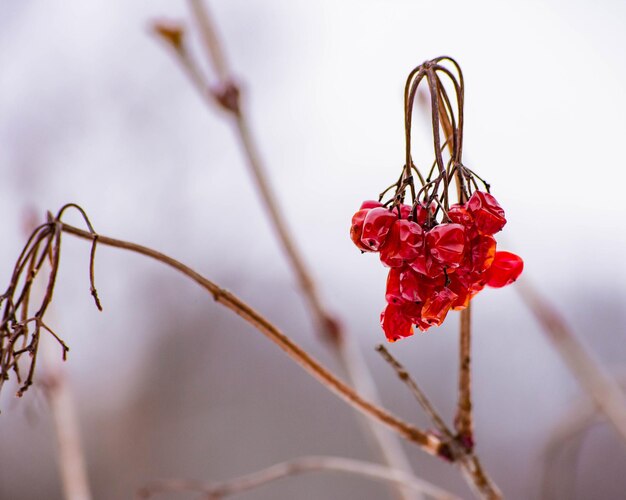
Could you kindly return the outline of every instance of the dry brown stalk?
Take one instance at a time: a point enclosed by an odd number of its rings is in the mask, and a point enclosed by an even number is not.
[[[92,241],[97,240],[98,244],[124,249],[152,258],[177,270],[193,280],[212,295],[216,301],[229,309],[249,323],[277,345],[310,374],[326,387],[365,415],[382,423],[433,456],[446,456],[446,446],[435,436],[419,429],[403,421],[360,395],[349,386],[335,376],[303,349],[260,314],[227,290],[223,289],[184,264],[155,250],[129,242],[91,233],[58,221],[54,221],[61,231]]]
[[[621,439],[626,446],[626,398],[618,382],[608,373],[603,369],[599,362],[595,360],[589,351],[576,337],[554,306],[532,286],[528,279],[521,280],[516,287],[524,302],[532,312],[553,345],[582,387],[601,413],[606,417]]]
[[[378,345],[377,350],[383,358],[394,370],[400,379],[410,390],[420,405],[429,417],[437,429],[446,440],[451,454],[450,459],[458,464],[477,497],[494,500],[501,499],[502,495],[497,486],[488,476],[475,453],[468,449],[463,440],[463,436],[459,435],[455,436],[451,430],[445,423],[443,419],[422,390],[404,367],[383,345]]]
[[[175,32],[180,34],[172,37],[169,30],[164,32],[157,26],[157,31],[174,49],[182,66],[201,95],[209,104],[218,103],[233,119],[248,168],[279,241],[295,275],[305,301],[321,335],[333,351],[352,386],[371,400],[379,404],[380,399],[374,382],[366,367],[361,351],[352,341],[336,319],[326,309],[319,296],[315,282],[302,257],[291,235],[272,188],[250,127],[245,107],[240,106],[240,92],[229,66],[212,18],[205,2],[198,0],[189,0],[189,5],[203,42],[207,58],[217,78],[217,85],[209,85],[184,47],[182,27]],[[365,420],[365,429],[372,439],[385,463],[392,467],[412,473],[412,468],[399,440],[371,420]],[[406,500],[415,499],[415,494],[399,491],[400,497]]]
[[[466,309],[462,310],[460,314],[459,343],[459,371],[457,408],[454,422],[457,433],[462,439],[465,445],[470,450],[473,446],[473,434],[474,430],[471,383],[471,311],[472,305],[470,301]],[[454,129],[450,120],[446,106],[446,100],[441,93],[441,87],[439,87],[439,94],[437,99],[440,121],[446,137],[446,143],[452,155],[452,149],[454,134]],[[455,177],[459,204],[467,201],[463,187],[463,178],[459,168]],[[462,128],[462,112],[463,88],[464,84],[462,74],[460,74],[460,95],[461,102],[459,106],[460,112],[459,123]]]
[[[344,458],[328,456],[308,456],[276,464],[256,472],[238,477],[224,482],[208,483],[181,479],[156,481],[140,489],[137,494],[137,499],[145,499],[157,494],[168,492],[200,492],[206,494],[210,498],[216,500],[247,491],[286,477],[319,471],[350,474],[399,485],[437,500],[454,500],[459,498],[444,490],[404,472],[372,463]]]

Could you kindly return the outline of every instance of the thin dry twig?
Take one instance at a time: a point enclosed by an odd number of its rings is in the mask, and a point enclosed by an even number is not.
[[[460,314],[459,343],[459,372],[457,408],[454,423],[458,435],[466,447],[471,450],[474,444],[473,435],[474,431],[471,382],[471,302]],[[440,121],[445,134],[447,145],[453,155],[454,133],[454,128],[443,104],[444,99],[440,89],[438,97]],[[457,168],[455,178],[459,203],[463,204],[468,200],[464,188],[464,181],[461,168]],[[462,75],[460,75],[459,109],[462,110],[463,93],[464,89]],[[462,124],[462,113],[458,121]]]
[[[289,355],[296,362],[326,387],[364,414],[384,424],[431,455],[446,456],[446,448],[436,436],[422,431],[398,418],[360,395],[345,383],[336,377],[303,349],[255,310],[231,293],[215,284],[184,264],[155,250],[129,242],[91,233],[55,220],[62,231],[91,241],[97,237],[98,244],[124,249],[152,258],[177,270],[193,280],[212,295],[215,300],[237,314],[257,329]]]
[[[328,456],[308,456],[276,464],[256,472],[238,477],[224,482],[208,483],[182,479],[156,481],[140,489],[137,494],[137,499],[145,499],[157,494],[168,492],[198,492],[206,494],[209,498],[216,500],[247,491],[280,479],[301,474],[320,471],[351,474],[399,485],[416,492],[422,493],[434,499],[441,500],[450,500],[459,498],[453,494],[404,472],[372,463],[344,458]]]
[[[626,446],[626,398],[617,381],[601,367],[600,363],[595,360],[590,353],[576,337],[553,305],[532,286],[528,279],[521,280],[516,288],[524,301],[540,324],[555,348],[587,394],[595,404],[600,412],[604,414],[623,442]]]
[[[200,33],[208,60],[217,78],[217,85],[209,86],[184,46],[182,28],[178,28],[173,38],[168,31],[157,30],[169,44],[173,46],[182,66],[203,98],[216,102],[233,117],[238,137],[251,175],[281,245],[295,275],[310,312],[323,339],[332,349],[352,386],[359,392],[378,404],[380,400],[375,384],[367,369],[361,352],[335,318],[325,308],[319,296],[315,282],[302,257],[292,237],[278,204],[276,195],[273,191],[249,124],[247,113],[240,103],[240,90],[233,76],[206,3],[200,0],[189,0],[189,6]],[[398,439],[371,420],[365,420],[365,427],[385,462],[392,467],[412,473],[408,459]],[[400,492],[400,496],[406,500],[412,500],[416,495]]]
[[[450,456],[450,460],[458,464],[477,497],[493,500],[501,499],[502,495],[497,486],[489,477],[485,471],[479,459],[473,451],[468,449],[464,442],[462,436],[454,436],[450,428],[446,425],[441,416],[415,381],[401,363],[383,346],[379,345],[377,350],[388,364],[393,368],[400,379],[410,390],[438,430],[446,439]]]
[[[410,390],[422,408],[431,420],[439,432],[450,441],[455,438],[439,413],[434,407],[428,398],[402,364],[381,344],[376,347],[377,352],[379,352],[383,358],[395,371],[399,378]]]

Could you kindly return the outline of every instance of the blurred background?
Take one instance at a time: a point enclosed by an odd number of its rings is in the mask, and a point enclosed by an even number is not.
[[[384,303],[385,270],[372,255],[360,255],[347,236],[351,216],[360,204],[396,180],[403,163],[403,87],[407,72],[425,60],[447,53],[460,61],[466,80],[465,163],[489,181],[509,220],[498,245],[524,256],[527,276],[567,317],[576,334],[607,368],[618,369],[626,357],[626,285],[623,139],[626,135],[626,3],[617,1],[471,2],[382,1],[216,0],[210,3],[232,66],[243,84],[245,102],[282,209],[327,303],[364,352],[388,408],[422,427],[429,423],[373,348],[384,339],[377,320]],[[302,299],[250,181],[231,125],[222,112],[205,106],[170,54],[149,31],[151,21],[166,18],[192,23],[184,1],[146,0],[0,0],[0,282],[6,284],[25,239],[24,220],[74,201],[85,208],[98,232],[153,247],[185,262],[247,301],[335,371],[338,363],[317,338]],[[66,235],[55,303],[48,321],[72,348],[65,367],[77,402],[92,488],[96,499],[130,498],[138,487],[153,478],[225,479],[301,455],[322,454],[374,459],[352,411],[259,334],[186,279],[145,258],[99,246],[95,278],[105,311],[98,313],[89,294],[87,244]],[[611,427],[597,424],[576,446],[566,443],[546,462],[546,446],[575,410],[583,394],[514,289],[486,290],[474,300],[474,370],[477,452],[509,499],[541,498],[544,473],[549,466],[550,498],[622,498],[626,487],[626,451]],[[20,401],[11,385],[2,393],[0,424],[0,499],[61,499],[52,422],[42,392],[35,387]],[[458,314],[452,314],[444,326],[390,346],[450,421],[456,397]],[[387,499],[389,489],[360,478],[314,474],[281,481],[240,496],[251,499]],[[406,445],[415,473],[465,498],[472,496],[457,470]],[[415,148],[430,151],[426,118],[417,111],[416,123],[424,138]]]

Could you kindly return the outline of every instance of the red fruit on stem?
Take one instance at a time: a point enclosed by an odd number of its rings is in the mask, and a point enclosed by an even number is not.
[[[354,214],[352,218],[350,232],[350,236],[355,245],[363,252],[367,252],[372,251],[361,242],[364,220],[366,216],[370,209],[361,209]]]
[[[429,278],[435,278],[443,276],[444,268],[442,264],[432,257],[428,248],[425,244],[425,249],[415,260],[408,262],[408,266],[417,272]]]
[[[475,225],[479,232],[490,235],[494,234],[502,229],[506,223],[506,220],[504,211],[495,198],[490,194],[485,192],[475,191],[466,204],[467,209],[474,218]]]
[[[474,223],[473,217],[463,205],[455,204],[448,211],[448,215],[451,221],[454,223],[460,224],[466,228],[471,227]]]
[[[465,230],[462,225],[454,223],[445,223],[434,227],[428,232],[426,236],[428,248],[432,257],[447,267],[457,267],[462,260],[465,248]]]
[[[403,219],[399,219],[394,222],[389,232],[384,245],[380,249],[380,258],[382,263],[390,267],[400,267],[407,261],[413,260],[423,252],[424,242],[424,236],[422,228],[417,223]]]
[[[491,287],[499,288],[510,284],[517,280],[517,279],[523,270],[523,260],[515,254],[504,251],[497,251],[493,263],[487,273],[487,280],[486,284]]]
[[[386,291],[386,295],[385,297],[388,304],[398,305],[402,305],[405,301],[401,293],[400,280],[400,270],[396,268],[392,268],[389,272],[387,279]]]
[[[401,295],[404,300],[408,302],[424,302],[436,287],[443,286],[445,279],[443,274],[437,279],[428,278],[428,277],[415,271],[409,267],[404,267],[399,274],[399,282]]]
[[[404,204],[400,204],[402,205],[399,205],[401,218],[404,219],[408,219],[408,218],[411,214],[412,210],[412,206]]]
[[[400,307],[401,311],[404,316],[410,321],[414,324],[418,324],[421,320],[422,303],[418,302],[407,302]]]
[[[413,330],[411,321],[402,313],[402,307],[389,304],[381,314],[380,319],[381,325],[388,341],[391,342],[413,335]]]
[[[392,225],[398,218],[393,212],[383,207],[378,207],[369,210],[365,217],[363,224],[363,228],[361,238],[361,243],[372,251],[378,251],[383,244]]]
[[[439,326],[444,320],[452,305],[458,296],[454,292],[449,289],[444,287],[430,295],[423,305],[422,312],[422,320],[427,327],[434,326]],[[421,329],[425,329],[419,325]]]
[[[492,264],[495,257],[497,244],[495,238],[489,235],[483,235],[479,234],[470,241],[470,252],[469,256],[471,260],[471,270],[480,273],[485,272]]]
[[[370,209],[374,208],[381,207],[384,205],[378,201],[374,200],[365,200],[361,205],[360,209]]]
[[[455,310],[461,310],[467,307],[472,297],[470,289],[470,281],[469,277],[457,272],[449,276],[449,282],[447,287],[458,296],[451,305],[451,308]]]

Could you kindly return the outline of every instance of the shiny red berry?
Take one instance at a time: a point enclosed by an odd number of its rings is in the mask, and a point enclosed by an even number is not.
[[[443,286],[445,279],[442,273],[439,279],[430,278],[413,270],[413,269],[407,266],[400,271],[399,278],[400,291],[402,298],[408,302],[424,302],[433,292],[438,287]]]
[[[477,191],[472,194],[466,205],[468,211],[473,216],[475,225],[478,231],[484,234],[494,234],[502,229],[506,223],[506,220],[504,211],[495,198],[490,194],[485,192]]]
[[[397,267],[402,266],[405,262],[413,260],[419,256],[424,250],[424,233],[422,228],[417,223],[403,219],[399,219],[394,222],[389,232],[384,245],[380,249],[380,256],[382,263],[390,267]]]
[[[370,209],[374,208],[381,207],[384,205],[378,201],[374,200],[365,200],[361,205],[360,209]]]
[[[401,293],[401,288],[400,281],[401,271],[397,268],[392,268],[389,272],[387,279],[386,291],[386,295],[385,297],[388,304],[398,305],[402,305],[405,301]]]
[[[427,244],[430,254],[438,261],[445,266],[450,267],[457,267],[462,260],[465,249],[465,230],[462,225],[454,223],[445,223],[433,227],[427,234]]]
[[[422,321],[429,326],[438,326],[443,322],[452,305],[457,298],[457,295],[449,289],[444,287],[430,295],[423,305],[422,310]],[[425,329],[419,325],[421,329]]]
[[[357,211],[352,218],[350,232],[350,236],[355,245],[363,252],[367,252],[371,251],[369,247],[365,246],[361,241],[362,234],[365,216],[366,216],[370,209],[362,209]]]
[[[378,251],[385,241],[390,229],[394,222],[398,219],[397,214],[383,207],[378,207],[369,210],[365,217],[363,224],[363,228],[361,238],[361,243],[372,251]]]
[[[459,224],[467,228],[471,227],[474,223],[473,217],[463,205],[455,204],[448,211],[448,216],[452,222]]]
[[[504,251],[497,251],[493,263],[487,273],[487,285],[491,287],[499,288],[510,284],[517,280],[517,279],[523,270],[523,260],[515,254]]]
[[[495,257],[497,244],[494,236],[478,234],[471,240],[469,257],[471,261],[471,270],[481,273],[484,272],[491,267]]]
[[[380,319],[381,325],[388,341],[390,342],[394,342],[400,339],[413,335],[413,330],[411,321],[403,314],[401,306],[399,306],[388,304],[384,311],[381,314]]]

